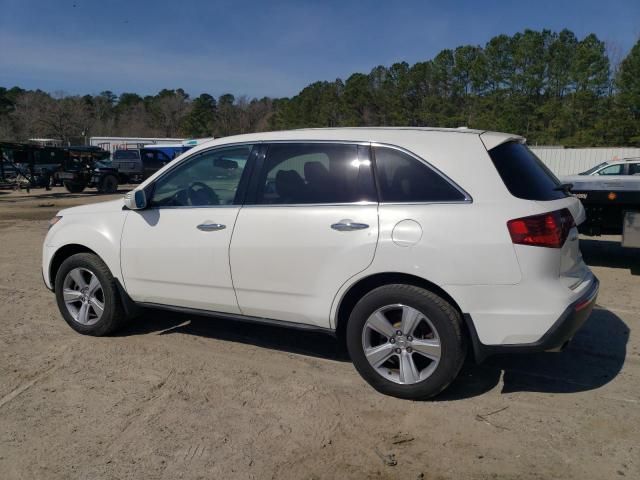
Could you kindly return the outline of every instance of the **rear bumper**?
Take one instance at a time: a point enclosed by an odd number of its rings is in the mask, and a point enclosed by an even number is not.
[[[529,353],[547,351],[560,351],[572,338],[585,322],[589,316],[595,304],[599,288],[599,281],[593,276],[592,285],[581,297],[572,303],[554,323],[551,327],[538,341],[531,343],[495,345],[485,345],[479,339],[471,315],[463,314],[469,331],[476,361],[480,363],[489,356],[507,353]]]

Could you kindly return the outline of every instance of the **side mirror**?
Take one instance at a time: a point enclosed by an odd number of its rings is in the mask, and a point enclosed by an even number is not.
[[[124,199],[124,203],[127,208],[131,210],[139,210],[143,209],[147,207],[147,200],[145,191],[143,189],[137,190],[137,189],[127,193]]]
[[[236,161],[223,158],[218,158],[214,160],[214,167],[222,168],[225,169],[230,170],[239,168],[238,167],[238,162]]]

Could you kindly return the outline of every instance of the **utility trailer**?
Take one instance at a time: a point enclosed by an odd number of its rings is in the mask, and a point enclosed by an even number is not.
[[[157,171],[172,160],[168,155],[161,151],[151,147],[131,148],[115,150],[111,160],[103,159],[96,161],[90,158],[64,170],[57,175],[63,179],[65,186],[69,192],[76,193],[82,192],[87,188],[96,188],[99,193],[116,193],[120,184],[140,183]]]
[[[112,140],[111,143],[105,142],[99,144],[112,149],[106,152],[108,156],[112,150],[111,160],[91,161],[85,162],[73,168],[67,168],[57,176],[64,180],[65,187],[71,192],[78,193],[89,187],[94,187],[101,193],[116,193],[119,184],[133,184],[142,182],[172,160],[189,149],[213,139],[213,137],[200,139],[191,139],[175,143],[176,139],[138,139],[129,137],[123,138],[92,137],[92,141],[107,140]],[[95,149],[99,147],[92,146],[85,149]],[[151,141],[155,143],[141,143]],[[116,139],[119,143],[113,143]]]
[[[42,187],[47,189],[56,184],[56,173],[61,169],[69,150],[60,147],[44,146],[28,143],[0,142],[0,185],[5,188],[24,188],[28,189]]]

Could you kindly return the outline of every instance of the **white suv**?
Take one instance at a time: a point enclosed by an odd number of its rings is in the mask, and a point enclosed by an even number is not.
[[[91,335],[108,335],[144,306],[344,335],[350,355],[359,373],[378,391],[403,398],[425,398],[441,392],[457,375],[469,349],[478,361],[495,352],[555,350],[562,348],[591,313],[599,283],[581,259],[576,224],[584,221],[584,209],[525,146],[522,137],[485,131],[406,128],[347,128],[343,129],[313,129],[244,135],[214,140],[185,153],[120,200],[65,209],[54,218],[43,247],[43,275],[46,286],[55,291],[59,308],[68,324],[78,332]]]

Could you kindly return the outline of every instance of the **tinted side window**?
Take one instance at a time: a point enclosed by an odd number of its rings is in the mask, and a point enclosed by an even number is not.
[[[156,163],[154,156],[154,152],[152,151],[142,151],[141,153],[141,157],[145,166],[148,168],[150,167],[154,167]]]
[[[269,147],[258,189],[257,204],[302,204],[325,203],[349,203],[361,201],[376,201],[374,184],[367,147],[344,144],[274,144]]]
[[[629,166],[629,175],[640,175],[640,163],[630,163]]]
[[[494,165],[508,190],[515,197],[527,200],[536,200],[540,201],[560,199],[568,195],[560,186],[560,182],[555,176],[525,145],[514,142],[508,142],[492,149],[488,152]]]
[[[137,150],[116,150],[113,156],[114,161],[115,160],[134,160],[139,158],[139,151]]]
[[[623,175],[623,169],[624,165],[620,164],[616,164],[618,165],[614,165],[604,168],[598,172],[598,175]]]
[[[170,162],[170,160],[164,152],[158,151],[144,151],[143,155],[144,163],[145,168],[152,168],[159,169],[163,166]]]
[[[235,203],[235,198],[244,170],[252,149],[252,145],[245,145],[218,149],[198,154],[178,166],[156,181],[151,202],[151,206],[204,206],[231,205]]]
[[[375,158],[381,197],[381,202],[437,202],[460,201],[465,200],[465,195],[456,188],[440,174],[414,157],[394,149],[382,147],[375,147]]]

